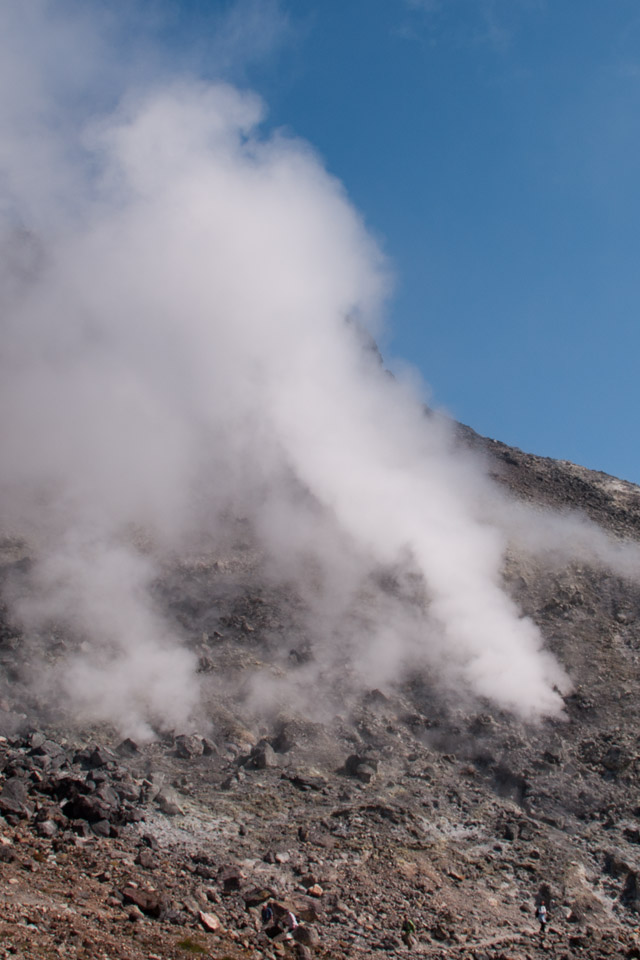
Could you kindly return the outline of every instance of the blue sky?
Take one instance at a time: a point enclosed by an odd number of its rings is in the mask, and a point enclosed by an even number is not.
[[[295,0],[184,1],[166,5],[167,18],[156,27],[164,37],[167,56],[183,69],[227,78],[261,93],[268,108],[268,122],[309,140],[340,180],[389,258],[396,281],[382,345],[386,358],[415,364],[430,387],[432,401],[480,432],[535,453],[570,460],[640,483],[638,355],[640,351],[640,192],[638,188],[640,128],[640,8],[636,0]]]

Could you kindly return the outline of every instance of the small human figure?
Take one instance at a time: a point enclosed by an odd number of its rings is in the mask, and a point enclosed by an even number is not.
[[[267,903],[262,907],[261,916],[262,923],[265,927],[271,924],[274,916],[272,907]]]
[[[412,947],[415,942],[415,924],[407,915],[403,921],[401,938],[407,947]]]
[[[283,921],[284,925],[287,935],[291,936],[293,932],[299,925],[297,919],[291,910],[287,910]]]
[[[279,917],[277,921],[277,926],[280,932],[276,936],[272,938],[274,942],[291,939],[295,930],[299,926],[297,919],[291,910],[286,910],[283,916]]]
[[[545,933],[547,921],[547,910],[546,905],[542,902],[537,906],[535,915],[538,920],[540,924],[540,934],[542,938]]]

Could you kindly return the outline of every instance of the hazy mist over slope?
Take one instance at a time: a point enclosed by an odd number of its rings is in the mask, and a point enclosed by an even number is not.
[[[194,78],[123,74],[127,85],[118,88],[116,59],[86,16],[76,25],[58,4],[5,5],[0,14],[2,55],[1,148],[2,313],[0,518],[3,533],[28,537],[36,559],[27,588],[8,598],[19,621],[34,631],[49,621],[68,624],[85,642],[58,679],[85,713],[143,734],[156,724],[186,725],[198,699],[194,660],[156,608],[149,589],[159,572],[153,555],[215,543],[232,517],[246,519],[276,579],[293,584],[310,603],[317,667],[307,676],[310,684],[348,654],[366,684],[385,685],[412,669],[430,670],[458,690],[486,697],[527,717],[559,712],[566,676],[544,648],[539,629],[521,614],[502,587],[501,574],[509,534],[535,551],[566,538],[552,523],[538,544],[525,514],[504,506],[477,462],[456,447],[447,419],[425,413],[418,389],[386,374],[371,346],[390,286],[385,260],[343,191],[308,144],[264,127],[265,108],[252,93]],[[101,91],[110,89],[91,110],[78,105],[79,90]],[[136,530],[153,539],[153,552],[136,548]],[[375,587],[384,571],[393,575],[394,590]],[[54,55],[43,56],[42,37],[52,35]]]

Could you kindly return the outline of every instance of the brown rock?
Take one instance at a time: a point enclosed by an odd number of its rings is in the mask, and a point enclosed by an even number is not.
[[[121,891],[125,905],[132,904],[136,906],[145,914],[156,919],[160,918],[164,912],[165,906],[163,899],[156,892],[141,890],[132,886],[127,886]]]
[[[220,930],[221,925],[219,919],[214,914],[201,911],[199,913],[199,919],[203,927],[210,932],[216,932]]]

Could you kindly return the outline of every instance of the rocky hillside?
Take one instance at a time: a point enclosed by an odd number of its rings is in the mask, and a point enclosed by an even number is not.
[[[158,595],[196,653],[208,695],[202,729],[166,731],[152,743],[137,743],[106,728],[77,729],[63,704],[43,705],[30,682],[36,656],[60,661],[75,639],[52,632],[40,646],[3,612],[0,655],[4,675],[0,705],[0,876],[0,957],[165,960],[195,956],[225,958],[419,956],[442,960],[640,957],[640,704],[638,678],[640,647],[640,585],[580,562],[549,569],[528,557],[510,556],[504,577],[521,608],[534,619],[574,682],[563,717],[529,726],[487,704],[451,705],[425,677],[417,676],[392,694],[372,688],[321,723],[288,702],[266,713],[244,707],[236,694],[258,665],[286,683],[313,654],[295,628],[296,599],[264,582],[251,546],[240,540],[223,554],[174,558],[157,585]],[[494,476],[520,499],[553,507],[578,508],[616,537],[640,541],[640,488],[566,463],[535,457],[467,433],[466,441],[485,450]],[[13,583],[30,564],[28,546],[13,540],[2,543],[2,577]],[[260,918],[269,903],[276,922],[290,909],[300,922],[292,934]],[[543,934],[534,911],[543,902],[549,911]],[[416,928],[402,933],[406,918]]]

